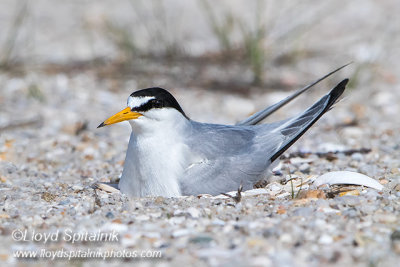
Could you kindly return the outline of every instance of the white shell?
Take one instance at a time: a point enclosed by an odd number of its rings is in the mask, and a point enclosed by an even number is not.
[[[351,184],[364,186],[380,190],[384,188],[380,183],[373,179],[363,174],[355,172],[347,171],[336,171],[334,172],[329,172],[322,175],[317,178],[314,182],[315,185],[318,186],[325,184],[331,185],[340,184]]]

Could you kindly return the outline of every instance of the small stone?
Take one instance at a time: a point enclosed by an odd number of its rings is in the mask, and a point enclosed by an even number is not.
[[[398,221],[397,218],[397,216],[392,214],[385,214],[379,213],[374,215],[374,220],[383,223],[394,223]]]
[[[365,204],[360,207],[361,212],[363,212],[365,214],[373,214],[373,213],[376,209],[377,207],[373,205],[367,204]]]
[[[47,202],[51,202],[55,200],[57,196],[57,195],[49,193],[50,192],[43,192],[41,198]],[[62,205],[61,203],[60,205]]]
[[[132,247],[136,245],[139,241],[138,239],[133,237],[129,234],[125,234],[127,235],[122,236],[121,241],[121,245],[124,247]]]
[[[396,242],[392,242],[392,248],[395,253],[400,254],[400,241],[394,241]]]
[[[280,238],[279,238],[281,242],[288,243],[292,243],[293,238],[292,237],[289,233],[282,233],[284,234],[280,235]]]
[[[125,224],[109,222],[102,226],[100,230],[105,232],[114,231],[121,233],[126,232],[128,230],[128,226]]]
[[[391,171],[392,174],[400,174],[400,169],[398,168],[392,168]]]
[[[142,234],[142,236],[147,238],[156,240],[161,238],[161,234],[158,232],[146,232]]]
[[[309,207],[302,207],[295,209],[293,212],[293,213],[295,216],[306,217],[311,216],[313,213],[313,208]]]
[[[175,238],[181,237],[189,234],[189,230],[187,229],[180,229],[178,230],[177,230],[172,233],[172,237]]]
[[[360,215],[358,211],[359,210],[357,210],[354,208],[349,208],[347,209],[343,211],[342,210],[342,215],[349,218],[354,218],[359,216]]]
[[[363,160],[363,155],[360,153],[355,153],[353,154],[352,154],[351,158],[354,160],[359,161],[359,162]]]
[[[319,238],[318,243],[324,245],[328,245],[333,243],[333,238],[330,236],[326,234],[324,234]]]
[[[191,243],[198,244],[208,244],[213,241],[213,238],[209,236],[198,236],[190,238],[189,242]]]
[[[390,182],[386,179],[380,179],[379,182],[380,184],[385,185],[389,183]]]
[[[169,222],[174,225],[180,225],[184,222],[186,218],[182,216],[178,216],[180,217],[173,217],[169,219]]]
[[[391,239],[391,241],[396,241],[396,240],[400,241],[400,230],[396,230],[394,231],[393,231],[390,237]]]
[[[265,245],[265,240],[260,238],[251,238],[247,240],[247,245],[251,248],[260,247]]]
[[[74,185],[72,188],[75,192],[79,192],[83,190],[83,186],[78,185]]]
[[[395,253],[400,254],[400,231],[398,230],[394,230],[396,231],[393,231],[390,237],[391,241],[392,248]]]
[[[137,216],[134,218],[138,221],[142,221],[140,222],[147,221],[151,218],[147,215],[143,214],[142,214]]]
[[[100,199],[104,199],[105,200],[109,198],[109,195],[107,193],[103,192],[98,194],[100,198]]]
[[[182,216],[186,213],[182,210],[180,209],[178,209],[174,211],[173,214],[175,216]]]
[[[62,205],[66,205],[70,204],[70,200],[68,199],[66,199],[61,201],[57,204]]]
[[[107,212],[105,216],[107,217],[105,218],[112,219],[115,217],[113,213],[111,212]]]
[[[351,195],[344,195],[338,199],[338,200],[342,202],[346,205],[351,206],[356,206],[360,204],[360,198],[357,196],[353,195],[349,194]]]
[[[112,223],[121,224],[122,224],[122,220],[119,218],[112,220]]]
[[[359,190],[349,190],[351,191],[347,191],[339,193],[339,196],[359,196],[360,194]]]
[[[215,225],[224,226],[225,224],[225,222],[219,219],[216,219],[212,221],[212,224]]]
[[[393,189],[399,192],[400,192],[400,184],[396,184]]]
[[[163,198],[165,197],[158,196],[157,198],[156,196],[155,203],[158,204],[163,204],[165,199]]]
[[[8,219],[11,217],[7,214],[4,213],[0,214],[0,219]]]
[[[6,174],[10,174],[16,172],[18,169],[13,163],[5,161],[1,161],[0,159],[0,173]]]
[[[331,208],[332,207],[324,207],[320,208],[317,210],[325,213],[329,213],[327,214],[331,213],[340,214],[340,210]]]
[[[309,173],[310,169],[310,165],[308,163],[304,163],[300,165],[299,170],[301,173]]]
[[[193,207],[191,207],[187,209],[186,212],[193,218],[199,218],[201,214],[199,210]]]
[[[287,211],[285,207],[283,206],[279,206],[276,212],[276,213],[281,214],[285,214]]]
[[[369,190],[365,193],[363,193],[363,196],[368,198],[371,199],[375,199],[380,196],[378,192],[375,190]]]
[[[284,192],[284,193],[277,195],[276,194],[276,198],[280,199],[278,198],[284,198],[291,195],[289,192]]]
[[[269,186],[269,189],[274,192],[278,192],[281,191],[282,188],[276,184],[271,184],[273,185]]]
[[[301,190],[298,195],[298,198],[303,199],[326,199],[326,195],[325,195],[324,191],[320,190],[305,190],[307,191]]]

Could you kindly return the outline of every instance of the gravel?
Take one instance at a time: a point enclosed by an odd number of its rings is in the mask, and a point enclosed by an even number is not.
[[[399,66],[394,60],[399,54],[378,37],[376,45],[382,53],[372,59],[361,52],[370,51],[369,28],[361,35],[366,15],[369,23],[380,21],[381,29],[386,28],[388,20],[376,18],[374,1],[346,5],[344,14],[358,14],[359,6],[363,4],[363,16],[355,15],[354,24],[362,39],[349,41],[341,35],[336,42],[345,39],[346,49],[325,47],[320,41],[328,38],[309,37],[331,54],[344,51],[335,64],[327,57],[306,58],[290,66],[278,65],[270,69],[269,76],[284,80],[289,79],[298,88],[355,57],[358,61],[289,106],[277,112],[271,120],[279,120],[298,113],[309,106],[342,78],[349,77],[355,82],[345,93],[346,97],[295,144],[289,150],[276,168],[270,183],[264,187],[243,192],[239,202],[235,192],[217,196],[202,195],[173,198],[154,197],[129,199],[117,191],[108,192],[93,185],[97,183],[117,183],[121,173],[131,127],[126,123],[96,130],[100,122],[124,107],[127,96],[142,85],[167,85],[191,118],[201,121],[221,123],[235,123],[250,114],[286,96],[289,92],[256,89],[232,93],[225,90],[209,90],[193,80],[209,80],[208,72],[222,80],[230,78],[228,72],[242,73],[241,66],[233,63],[229,71],[218,65],[204,66],[200,72],[196,63],[140,62],[158,73],[149,76],[139,72],[125,77],[103,77],[93,69],[66,72],[38,69],[22,73],[0,72],[0,266],[50,265],[115,266],[137,262],[142,265],[247,266],[316,266],[329,265],[356,266],[396,266],[400,259],[400,116]],[[383,191],[357,186],[315,186],[312,181],[326,172],[344,170],[367,174],[385,187]],[[49,255],[30,259],[19,259],[12,254],[19,251],[42,251],[46,252],[92,250],[107,252],[161,252],[161,258],[148,254],[148,258],[116,255],[89,260],[82,257],[70,259],[58,255],[54,261]],[[347,19],[335,18],[336,27],[352,36],[354,27],[347,27]],[[96,240],[89,240],[84,234],[109,234]],[[383,1],[380,12],[390,12],[390,1]],[[70,58],[69,49],[64,46],[62,58]],[[44,54],[49,49],[40,46],[39,53]],[[82,49],[79,54],[85,59],[88,55]],[[390,37],[399,35],[386,32]],[[72,243],[74,233],[78,239]]]

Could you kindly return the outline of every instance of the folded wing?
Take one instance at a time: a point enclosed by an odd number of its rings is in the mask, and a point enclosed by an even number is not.
[[[207,124],[192,122],[193,129],[189,138],[188,145],[195,156],[187,167],[180,181],[183,195],[194,195],[205,193],[214,195],[224,192],[237,190],[241,183],[244,189],[251,189],[254,183],[268,176],[269,166],[273,162],[296,141],[325,113],[329,110],[342,94],[348,81],[346,78],[326,95],[303,113],[290,119],[275,123],[249,126],[232,126]]]

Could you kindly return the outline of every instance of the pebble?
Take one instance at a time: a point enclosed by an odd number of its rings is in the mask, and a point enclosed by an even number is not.
[[[191,207],[187,209],[186,212],[193,218],[199,218],[201,214],[201,212],[197,209],[193,207]]]
[[[272,184],[269,186],[267,187],[272,191],[276,193],[281,191],[282,190],[281,186],[279,186],[276,184]]]
[[[392,168],[391,171],[392,174],[400,174],[400,168]]]
[[[293,239],[291,235],[292,234],[286,233],[285,233],[281,235],[279,239],[280,239],[281,242],[286,243],[290,243],[294,240]]]
[[[297,216],[306,217],[310,216],[314,213],[314,209],[310,207],[300,207],[302,208],[298,208],[294,210],[293,211],[293,215]]]
[[[364,157],[361,153],[355,153],[351,155],[351,157],[352,159],[357,161],[359,162],[363,161]]]
[[[173,238],[177,238],[188,235],[191,232],[187,229],[180,229],[172,232],[172,236]]]
[[[299,171],[303,173],[309,173],[310,171],[310,165],[307,163],[303,163],[305,164],[301,164],[299,168]]]
[[[356,206],[360,204],[360,198],[357,196],[349,195],[345,195],[341,197],[340,197],[339,201],[345,204],[345,205],[352,206]]]
[[[77,185],[75,185],[71,188],[75,191],[82,191],[84,189],[83,186]]]
[[[70,204],[70,199],[66,199],[61,201],[57,204],[62,205],[66,205]]]
[[[211,222],[214,226],[215,225],[224,226],[225,224],[225,222],[219,219],[216,219]]]
[[[142,222],[150,220],[150,217],[148,215],[144,214],[139,214],[141,215],[135,216],[135,220],[140,221],[138,222]]]
[[[2,183],[6,183],[7,182],[7,178],[4,176],[0,175],[0,182]]]
[[[201,235],[203,236],[198,236],[190,238],[189,242],[191,243],[200,244],[208,244],[213,241],[213,238],[209,236],[207,236]]]
[[[7,174],[11,174],[17,172],[18,169],[16,165],[10,162],[4,161],[0,159],[0,174],[7,175]]]
[[[164,197],[158,196],[157,198],[156,196],[155,202],[156,204],[160,204],[164,203]]]
[[[394,223],[399,221],[399,218],[396,216],[392,214],[386,214],[378,213],[374,215],[374,220],[383,223]]]
[[[112,219],[115,217],[113,213],[111,212],[107,212],[105,216],[107,217],[105,218]]]
[[[324,234],[318,239],[318,243],[322,245],[329,245],[333,243],[333,239],[330,235]]]

